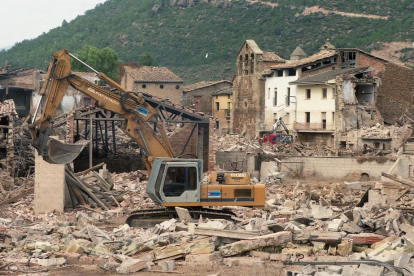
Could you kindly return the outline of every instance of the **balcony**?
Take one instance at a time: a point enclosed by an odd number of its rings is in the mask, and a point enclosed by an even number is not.
[[[297,131],[308,132],[306,131],[321,132],[333,132],[335,128],[334,124],[316,123],[301,123],[295,122],[293,126],[293,128]]]

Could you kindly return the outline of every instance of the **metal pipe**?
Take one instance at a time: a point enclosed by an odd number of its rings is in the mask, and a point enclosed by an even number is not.
[[[116,156],[116,142],[115,127],[115,123],[116,122],[112,121],[112,132],[113,148],[114,153]]]
[[[138,132],[138,133],[143,143],[145,148],[144,151],[145,151],[147,156],[151,155],[150,154],[148,146],[140,129]]]
[[[92,115],[89,120],[90,127],[89,134],[90,141],[89,144],[89,168],[92,168],[93,166],[93,124]]]
[[[36,108],[35,112],[33,116],[31,124],[32,122],[32,124],[34,123],[37,116],[38,111],[40,107],[43,96],[44,95],[42,95]]]
[[[73,54],[69,53],[69,56],[73,58],[75,60],[83,65],[92,71],[97,74],[99,74],[99,72],[84,62],[75,56]]]

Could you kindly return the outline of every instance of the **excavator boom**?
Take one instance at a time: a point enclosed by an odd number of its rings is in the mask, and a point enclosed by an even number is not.
[[[144,98],[137,93],[133,92],[128,92],[121,86],[102,73],[98,72],[72,55],[66,50],[62,50],[54,53],[49,66],[44,85],[41,91],[41,95],[46,97],[45,104],[40,118],[33,123],[32,130],[33,145],[44,158],[47,162],[62,164],[68,163],[74,160],[85,147],[86,143],[76,145],[64,144],[56,140],[50,138],[51,132],[50,127],[50,123],[68,87],[70,86],[90,97],[96,100],[98,106],[104,109],[114,112],[125,119],[124,128],[125,133],[135,140],[145,153],[144,162],[150,172],[154,157],[174,157],[174,153],[164,129],[163,123],[158,120],[158,113],[146,102]],[[98,74],[98,77],[112,87],[118,90],[120,93],[114,93],[71,73],[70,57],[72,57],[86,66]],[[154,120],[161,135],[157,135],[152,127],[147,123]]]

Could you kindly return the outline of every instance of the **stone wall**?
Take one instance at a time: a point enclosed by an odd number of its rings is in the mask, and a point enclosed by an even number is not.
[[[246,133],[250,138],[254,138],[264,123],[265,114],[264,98],[265,100],[265,82],[254,75],[242,75],[235,78],[233,87],[234,103],[234,115],[232,116],[234,119],[234,133]]]
[[[349,180],[359,180],[362,174],[368,174],[370,180],[379,180],[381,176],[381,172],[388,172],[396,161],[393,159],[385,160],[384,157],[373,158],[373,160],[367,160],[363,161],[358,158],[336,157],[281,157],[280,159],[282,162],[281,167],[281,171],[284,172],[294,171],[305,176],[313,176],[325,179],[339,179],[349,177]]]
[[[163,83],[134,83],[131,91],[138,92],[142,92],[147,93],[153,96],[159,97],[163,99],[168,99],[172,102],[176,104],[182,104],[182,83]],[[144,84],[145,88],[142,88]]]

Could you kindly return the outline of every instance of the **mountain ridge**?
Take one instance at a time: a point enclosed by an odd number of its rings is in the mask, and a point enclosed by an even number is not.
[[[0,51],[0,65],[6,60],[14,66],[35,67],[45,70],[49,62],[49,58],[54,51],[66,48],[75,53],[86,43],[100,48],[111,47],[116,51],[123,62],[137,62],[143,53],[151,53],[161,66],[166,66],[188,83],[205,80],[230,79],[234,76],[237,51],[245,39],[254,39],[262,50],[272,51],[286,59],[297,46],[301,46],[308,55],[315,53],[328,37],[334,46],[359,48],[369,52],[387,50],[386,43],[398,41],[409,44],[414,38],[414,8],[411,1],[401,0],[394,1],[386,0],[379,5],[376,0],[359,1],[335,0],[281,0],[277,1],[230,0],[109,0],[68,23],[64,21],[60,27],[51,30],[35,39],[22,41],[7,51]],[[403,64],[411,65],[414,58],[414,49],[407,47],[396,49],[400,52],[395,55]]]

